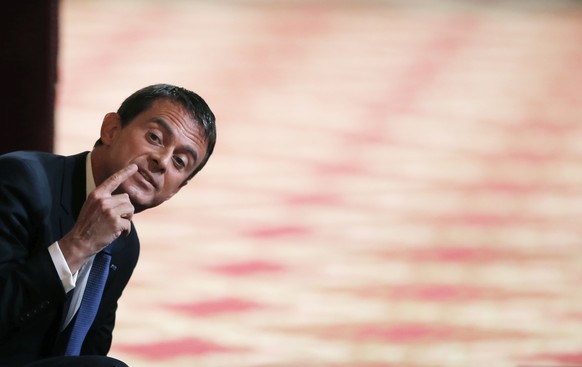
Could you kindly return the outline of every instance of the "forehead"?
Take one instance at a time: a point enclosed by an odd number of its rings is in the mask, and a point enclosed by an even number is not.
[[[149,117],[156,116],[163,116],[178,120],[186,120],[193,125],[198,125],[197,121],[192,114],[184,107],[179,103],[169,99],[162,98],[154,100],[148,108],[143,111],[140,115],[145,115]]]
[[[146,122],[155,122],[161,119],[169,124],[174,128],[178,128],[188,133],[201,137],[205,140],[205,132],[201,123],[196,119],[194,115],[179,103],[168,99],[158,99],[153,101],[150,107],[137,116],[142,118]]]

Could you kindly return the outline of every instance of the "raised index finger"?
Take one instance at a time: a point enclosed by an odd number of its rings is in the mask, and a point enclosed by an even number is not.
[[[138,169],[136,164],[130,164],[112,175],[99,185],[97,189],[106,192],[110,194],[119,187],[119,185],[135,173]]]

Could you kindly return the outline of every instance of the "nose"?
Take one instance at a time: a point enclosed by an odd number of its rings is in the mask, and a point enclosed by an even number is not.
[[[163,151],[165,152],[157,152],[151,155],[151,163],[152,167],[151,168],[152,172],[156,172],[165,173],[170,162],[171,158],[171,154],[169,152]]]

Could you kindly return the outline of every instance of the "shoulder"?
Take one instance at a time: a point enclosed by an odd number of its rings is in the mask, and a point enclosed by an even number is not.
[[[39,185],[46,185],[50,179],[50,174],[55,171],[55,167],[62,164],[63,156],[42,152],[17,151],[5,154],[0,156],[0,172],[10,173],[0,175],[0,183],[3,185],[9,184],[22,185],[27,187]]]
[[[4,168],[21,169],[26,170],[35,169],[41,166],[64,159],[64,157],[59,155],[44,152],[24,151],[16,151],[0,155],[0,167]]]
[[[10,176],[14,177],[20,174],[32,175],[37,177],[49,175],[53,172],[59,171],[67,167],[75,167],[80,166],[84,167],[85,158],[88,152],[85,152],[70,156],[65,156],[46,152],[32,151],[16,151],[0,155],[0,172],[10,172]]]
[[[67,181],[72,181],[72,177],[80,176],[83,180],[85,175],[84,171],[86,152],[71,156],[64,156],[45,152],[29,151],[16,151],[0,155],[0,187],[7,190],[11,187],[17,191],[25,191],[34,195],[39,193],[39,191],[45,192],[47,189],[61,191],[60,187]]]
[[[31,200],[30,205],[34,206],[44,201],[47,195],[43,194],[49,186],[50,179],[47,173],[46,161],[53,159],[52,155],[48,153],[36,152],[22,152],[18,151],[0,155],[0,192],[5,201],[12,199],[16,202],[30,198]]]

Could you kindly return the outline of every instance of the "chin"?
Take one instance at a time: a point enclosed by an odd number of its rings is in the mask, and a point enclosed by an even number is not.
[[[152,206],[148,204],[139,199],[134,196],[130,195],[130,200],[132,204],[134,207],[134,213],[138,213],[143,211],[151,207]]]
[[[134,207],[134,213],[138,213],[148,209],[153,208],[159,205],[161,203],[156,203],[151,201],[143,200],[143,198],[132,196],[130,194],[130,200],[131,202]]]

